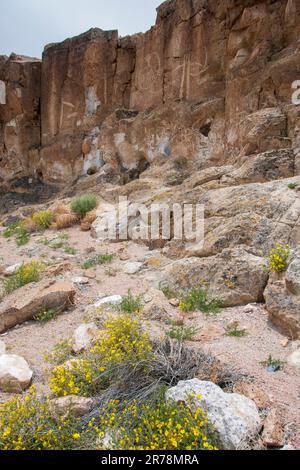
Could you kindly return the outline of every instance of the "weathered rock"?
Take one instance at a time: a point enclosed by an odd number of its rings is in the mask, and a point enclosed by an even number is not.
[[[277,448],[284,446],[284,432],[282,423],[280,415],[276,409],[273,409],[268,415],[264,422],[264,426],[262,436],[263,443],[266,447]]]
[[[165,296],[161,291],[154,289],[150,289],[147,293],[149,297],[149,302],[147,302],[143,309],[143,314],[147,319],[164,321],[170,319],[175,316],[169,303]]]
[[[14,393],[20,393],[27,388],[28,388],[31,383],[33,373],[25,359],[20,356],[7,354],[2,354],[0,357],[0,390],[5,392]]]
[[[22,263],[16,263],[16,264],[9,266],[3,271],[4,276],[10,276],[16,273],[18,270],[22,265]]]
[[[254,401],[257,407],[261,409],[266,408],[270,405],[270,399],[266,393],[259,386],[254,383],[242,381],[235,384],[233,389],[234,393],[238,393],[247,397],[253,401]]]
[[[119,295],[114,295],[106,297],[105,297],[96,302],[92,307],[96,309],[106,305],[117,305],[121,304],[123,298]]]
[[[14,292],[5,298],[0,307],[0,332],[4,332],[10,328],[33,318],[38,313],[42,310],[49,309],[63,309],[67,308],[73,304],[75,295],[75,291],[73,285],[67,282],[51,280],[43,280],[38,283],[30,284],[23,287]]]
[[[51,412],[54,418],[61,417],[65,418],[71,415],[77,418],[81,417],[87,414],[92,408],[94,404],[94,399],[82,397],[71,395],[63,397],[57,398],[50,401],[50,406]]]
[[[98,331],[97,327],[95,323],[87,323],[79,326],[75,331],[73,337],[73,342],[72,347],[73,351],[77,354],[84,351],[89,349],[92,345],[97,335]]]
[[[232,306],[248,304],[250,302],[262,302],[264,289],[267,283],[268,275],[263,266],[265,263],[263,259],[246,252],[244,249],[235,249],[233,250],[224,250],[222,253],[212,257],[204,258],[189,258],[177,261],[171,264],[164,269],[160,278],[160,281],[163,286],[168,286],[174,290],[179,289],[188,289],[196,286],[208,284],[211,295],[219,298],[224,306]]]
[[[0,355],[5,354],[6,350],[6,346],[4,342],[1,340],[0,341]]]
[[[166,393],[166,398],[181,402],[186,403],[190,406],[203,408],[207,415],[209,420],[216,428],[218,432],[225,449],[238,449],[243,447],[249,441],[259,433],[262,425],[260,417],[256,406],[254,402],[244,396],[237,394],[224,393],[221,388],[211,382],[201,381],[197,379],[179,382],[178,385],[170,389]],[[191,405],[188,403],[191,398]],[[194,394],[194,398],[190,397]]]

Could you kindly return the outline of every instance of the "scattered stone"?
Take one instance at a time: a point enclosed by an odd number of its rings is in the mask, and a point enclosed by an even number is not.
[[[63,397],[57,398],[50,401],[50,408],[54,419],[61,417],[65,418],[71,415],[77,418],[81,417],[85,415],[90,412],[94,405],[94,399],[82,397],[71,395]]]
[[[130,253],[125,252],[121,252],[123,253],[120,253],[119,257],[121,261],[126,261],[130,259],[132,257],[128,254]]]
[[[17,263],[6,268],[3,272],[4,276],[8,277],[16,273],[18,270],[22,265],[21,261],[20,263]]]
[[[1,340],[0,341],[0,355],[5,354],[6,350],[6,346],[4,342]]]
[[[280,341],[280,345],[285,348],[287,347],[289,343],[289,339],[287,338],[285,339]]]
[[[97,327],[95,323],[86,323],[88,324],[83,324],[78,327],[75,331],[73,337],[73,343],[72,348],[73,352],[77,354],[84,351],[89,349],[92,345],[98,333]]]
[[[300,349],[293,352],[293,353],[288,356],[287,361],[288,364],[295,367],[300,368]]]
[[[151,294],[147,293],[143,296],[143,299],[145,303],[149,303],[153,300],[153,296]]]
[[[85,277],[89,279],[95,279],[97,274],[95,270],[91,268],[87,270],[85,270]]]
[[[213,383],[196,379],[185,381],[180,381],[177,386],[170,389],[166,392],[166,398],[175,400],[177,402],[183,402],[190,406],[203,408],[206,412],[209,420],[216,428],[219,433],[221,441],[226,449],[238,449],[257,435],[261,429],[262,425],[258,410],[254,402],[248,398],[238,394],[224,393],[222,389]],[[192,394],[194,397],[190,402]]]
[[[212,324],[208,326],[200,329],[196,334],[193,339],[194,341],[205,342],[209,342],[214,340],[223,336],[225,332],[225,329],[220,325],[216,324]]]
[[[141,269],[143,265],[143,263],[137,262],[130,262],[132,263],[127,263],[124,267],[124,269],[125,273],[130,274],[134,274],[138,273]]]
[[[37,283],[29,284],[19,289],[6,297],[0,306],[0,333],[7,331],[8,329],[31,319],[42,310],[51,309],[65,309],[74,304],[75,291],[73,286],[70,282],[66,282],[51,280],[44,280]]]
[[[169,301],[170,305],[176,308],[179,307],[180,303],[180,300],[178,299],[170,299]]]
[[[159,267],[162,265],[162,261],[161,257],[157,256],[152,256],[151,258],[147,259],[146,264],[149,267],[154,267],[152,268]]]
[[[122,300],[122,296],[118,295],[114,295],[112,296],[106,297],[96,302],[93,306],[96,309],[101,307],[102,306],[111,304],[113,305],[117,305],[121,304]]]
[[[238,393],[247,397],[253,401],[255,402],[256,406],[260,409],[262,409],[267,408],[270,404],[270,399],[268,395],[258,386],[253,383],[249,382],[242,381],[235,384],[233,389],[234,393]]]
[[[161,320],[163,321],[172,319],[173,315],[171,306],[163,293],[159,290],[154,289],[150,289],[148,293],[149,299],[151,296],[151,300],[146,304],[143,310],[145,317],[150,320]]]
[[[263,430],[262,437],[263,444],[267,447],[277,448],[284,445],[284,432],[283,427],[280,416],[277,410],[273,409],[268,415],[265,421]]]
[[[0,355],[0,390],[7,393],[20,393],[28,388],[31,383],[32,379],[33,372],[24,358],[17,355],[5,354]]]

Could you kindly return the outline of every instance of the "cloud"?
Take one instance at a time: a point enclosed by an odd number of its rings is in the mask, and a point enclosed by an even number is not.
[[[156,15],[156,8],[163,0],[108,0],[61,0],[1,0],[0,39],[0,54],[8,55],[12,52],[32,56],[41,57],[44,46],[49,43],[58,42],[81,33],[93,27],[98,27],[105,30],[118,29],[121,36],[147,30],[154,24]]]

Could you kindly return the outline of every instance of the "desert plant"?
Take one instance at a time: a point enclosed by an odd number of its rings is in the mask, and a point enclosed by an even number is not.
[[[278,274],[286,271],[288,266],[288,261],[290,254],[290,250],[288,245],[286,244],[276,243],[275,247],[273,247],[270,251],[268,259],[268,263],[269,269],[270,271]]]
[[[72,357],[72,345],[70,340],[66,339],[60,341],[56,344],[51,352],[48,352],[44,354],[44,359],[51,364],[56,366],[62,364]]]
[[[289,183],[288,186],[288,188],[292,190],[296,189],[299,185],[299,183]]]
[[[0,405],[0,450],[54,450],[73,449],[79,447],[82,436],[80,429],[80,421],[72,416],[65,417],[53,416],[50,404],[48,399],[40,400],[37,395],[36,390],[33,386],[25,398],[14,397],[5,403]]]
[[[36,226],[38,230],[43,230],[48,229],[51,225],[54,219],[54,215],[51,211],[47,210],[43,211],[41,211],[33,213],[31,217],[32,220]]]
[[[120,310],[125,313],[131,314],[132,313],[138,313],[141,311],[142,307],[142,303],[141,296],[134,296],[131,291],[132,290],[128,290],[128,292],[126,296],[124,296],[120,305]]]
[[[198,286],[193,288],[181,295],[180,308],[183,312],[200,311],[205,314],[215,314],[219,312],[221,307],[221,302],[219,299],[210,297],[208,289],[206,286]]]
[[[179,293],[174,290],[168,286],[160,286],[161,293],[162,292],[165,296],[166,298],[170,300],[170,299],[174,299],[179,297]]]
[[[261,362],[261,364],[265,367],[270,371],[275,372],[283,369],[284,363],[284,362],[279,359],[277,359],[273,358],[271,354],[270,354],[267,360]]]
[[[188,341],[192,341],[195,336],[197,332],[197,329],[191,326],[179,325],[175,323],[173,323],[170,329],[166,332],[166,336],[167,336],[172,339],[174,339],[180,342]]]
[[[67,213],[63,213],[65,214],[60,214],[55,217],[55,221],[54,222],[51,226],[50,228],[55,230],[59,230],[63,229],[68,228],[78,223],[78,218],[75,214]]]
[[[41,273],[43,269],[43,264],[36,261],[32,261],[27,263],[22,264],[18,270],[11,276],[3,281],[4,293],[8,294],[21,287],[27,284],[34,282],[38,282],[40,279]]]
[[[77,250],[69,245],[67,244],[65,244],[63,248],[64,248],[64,252],[71,255],[75,255],[77,254]]]
[[[231,337],[235,337],[239,338],[248,336],[248,333],[246,329],[239,329],[239,327],[237,326],[233,326],[235,327],[227,328],[226,331],[225,335]]]
[[[84,217],[81,222],[81,230],[85,231],[89,231],[91,228],[92,223],[96,220],[97,216],[97,214],[96,210],[94,210],[92,211],[87,213]]]
[[[85,195],[77,197],[71,201],[71,209],[74,214],[81,218],[85,217],[88,212],[90,212],[97,207],[98,203],[97,198],[95,195]]]
[[[29,234],[26,228],[25,221],[18,221],[20,222],[15,222],[11,224],[7,227],[3,233],[4,238],[9,238],[14,237],[16,242],[17,246],[22,246],[28,243],[30,238]]]

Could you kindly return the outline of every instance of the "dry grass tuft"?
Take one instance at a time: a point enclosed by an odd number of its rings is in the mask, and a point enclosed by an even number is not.
[[[66,214],[61,214],[55,217],[55,221],[54,222],[51,226],[52,229],[58,230],[70,227],[74,225],[78,222],[78,217],[73,214],[69,213],[64,213]]]

